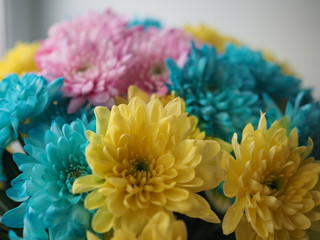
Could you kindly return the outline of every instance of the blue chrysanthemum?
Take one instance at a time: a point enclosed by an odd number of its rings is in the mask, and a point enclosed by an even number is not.
[[[94,118],[93,108],[90,106],[80,108],[77,112],[70,114],[67,112],[67,108],[71,99],[63,98],[62,99],[62,95],[59,93],[55,95],[52,101],[41,114],[33,118],[26,124],[22,124],[19,129],[24,133],[27,134],[31,131],[38,131],[43,132],[50,128],[52,121],[60,121],[62,118],[65,123],[70,123],[85,114],[89,122],[93,120]]]
[[[129,22],[128,25],[129,28],[139,26],[144,27],[142,28],[146,30],[151,27],[161,29],[162,27],[162,26],[161,22],[155,19],[149,18],[142,19],[136,18],[135,18]]]
[[[28,155],[19,153],[14,155],[14,160],[22,173],[11,182],[13,188],[7,189],[7,195],[14,201],[22,202],[18,207],[6,212],[1,221],[9,227],[20,228],[24,228],[24,239],[47,239],[46,230],[47,229],[50,239],[85,239],[87,229],[90,229],[90,223],[92,215],[89,211],[84,208],[84,196],[80,194],[72,194],[72,185],[74,180],[80,176],[90,174],[91,171],[86,161],[84,152],[87,145],[87,140],[85,134],[86,130],[95,130],[95,122],[88,123],[84,115],[83,120],[78,119],[70,124],[61,124],[62,120],[53,123],[50,129],[45,132],[44,136],[36,132],[28,138],[25,139],[26,143],[24,149]]]
[[[222,82],[230,83],[230,87],[235,88],[239,88],[241,90],[249,90],[261,96],[262,93],[266,93],[276,101],[287,100],[293,99],[297,95],[301,81],[293,76],[285,75],[282,70],[281,67],[274,63],[266,60],[263,56],[261,52],[254,51],[247,47],[243,46],[238,47],[230,43],[226,48],[225,53],[217,57],[216,70],[216,76]]]
[[[229,142],[235,131],[240,135],[244,127],[248,122],[255,123],[259,121],[259,109],[261,108],[258,96],[250,91],[238,91],[242,83],[236,79],[223,77],[226,73],[220,68],[219,60],[220,58],[215,49],[206,45],[199,49],[193,45],[187,61],[182,69],[178,67],[173,60],[167,59],[167,65],[170,71],[170,78],[172,84],[168,86],[169,90],[175,91],[177,95],[185,99],[188,113],[198,116],[199,122],[199,127],[206,132],[207,135],[221,138]]]
[[[316,159],[320,159],[320,103],[315,101],[310,100],[310,96],[308,91],[300,91],[297,96],[295,100],[287,103],[286,109],[283,114],[277,105],[273,102],[271,98],[264,94],[264,99],[268,108],[267,116],[268,124],[271,125],[274,121],[287,117],[289,120],[289,129],[287,130],[292,130],[293,128],[297,128],[299,136],[299,143],[302,145],[308,145],[308,137],[312,138],[314,145],[312,154]]]
[[[58,79],[50,83],[47,82],[43,77],[32,74],[27,74],[20,78],[14,74],[8,76],[0,82],[0,117],[1,121],[0,126],[0,147],[5,147],[19,136],[17,133],[19,124],[26,120],[26,119],[34,117],[40,114],[51,101],[53,97],[60,89],[63,83],[63,79]]]

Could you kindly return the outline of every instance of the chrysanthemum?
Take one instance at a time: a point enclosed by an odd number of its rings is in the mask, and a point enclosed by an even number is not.
[[[201,130],[205,131],[207,135],[221,138],[229,142],[234,132],[240,133],[247,122],[257,122],[259,118],[259,113],[260,105],[258,101],[258,96],[249,91],[240,91],[237,89],[241,88],[242,83],[240,79],[235,79],[224,77],[232,72],[224,72],[220,64],[220,55],[217,54],[215,49],[206,45],[199,49],[193,46],[188,59],[183,68],[178,67],[171,59],[167,60],[167,64],[170,71],[170,78],[173,85],[169,85],[169,89],[175,91],[177,95],[183,98],[186,102],[187,111],[191,114],[197,116],[199,120],[199,126]]]
[[[76,180],[73,186],[74,193],[94,190],[86,197],[85,206],[89,209],[98,209],[92,221],[93,229],[98,232],[107,232],[113,229],[127,229],[138,234],[147,221],[159,211],[183,213],[191,217],[200,218],[210,222],[220,221],[210,208],[209,204],[200,196],[195,193],[213,188],[219,184],[224,176],[224,171],[214,166],[220,155],[220,148],[217,142],[210,140],[189,139],[193,126],[193,122],[182,109],[182,102],[178,97],[164,106],[159,99],[152,99],[147,103],[136,96],[127,105],[123,104],[113,107],[111,111],[104,107],[97,107],[95,111],[97,120],[97,133],[88,131],[87,135],[90,142],[86,151],[87,160],[93,172],[92,175],[82,177]]]
[[[189,25],[185,27],[185,30],[189,33],[196,39],[197,39],[204,43],[214,46],[220,53],[224,52],[226,44],[228,43],[232,43],[238,45],[239,45],[239,41],[235,39],[228,36],[223,35],[220,33],[215,29],[203,24],[199,24],[201,25]]]
[[[298,146],[298,135],[296,129],[292,130],[289,136],[287,136],[287,129],[283,128],[282,122],[276,121],[268,130],[266,120],[263,114],[260,120],[258,129],[254,130],[251,124],[247,125],[243,132],[241,144],[237,143],[237,134],[232,140],[235,159],[230,156],[226,181],[224,185],[224,191],[226,196],[235,198],[235,202],[227,211],[223,221],[223,233],[228,234],[235,231],[237,239],[241,240],[254,239],[308,239],[308,230],[320,231],[319,223],[320,219],[320,186],[318,181],[320,172],[320,164],[308,155],[312,152],[312,140],[308,146]]]
[[[43,74],[50,79],[59,76],[64,78],[64,85],[62,89],[65,96],[72,98],[69,107],[69,113],[73,113],[87,101],[94,105],[104,105],[111,106],[113,103],[113,97],[123,91],[128,87],[124,85],[122,79],[126,70],[132,64],[132,54],[127,50],[130,42],[130,34],[135,31],[126,28],[127,22],[121,17],[109,11],[100,14],[92,12],[82,17],[76,18],[70,21],[56,24],[49,30],[49,38],[43,42],[36,56],[37,63]]]
[[[17,43],[15,47],[7,52],[6,56],[0,61],[0,81],[6,76],[14,73],[20,75],[21,75],[28,72],[37,72],[39,71],[36,66],[35,59],[34,61],[35,54],[39,47],[39,43],[35,42],[36,43],[27,43],[19,42],[21,43]]]
[[[146,103],[147,103],[152,99],[158,99],[162,102],[163,106],[164,106],[174,99],[176,97],[174,91],[173,93],[172,91],[170,95],[159,96],[158,94],[151,94],[151,96],[141,89],[133,85],[130,85],[128,89],[127,99],[121,97],[117,97],[115,100],[116,104],[128,104],[133,98],[138,97],[144,101]],[[205,135],[205,133],[198,128],[198,121],[197,117],[193,116],[189,116],[189,120],[193,121],[192,130],[190,131],[190,135],[189,137],[193,139],[204,139]],[[181,101],[181,105],[182,109],[181,109],[184,113],[186,110],[185,103],[182,98]],[[220,145],[224,145],[220,147],[225,147],[223,142],[219,139],[212,139],[218,141]]]
[[[187,234],[186,227],[183,221],[174,221],[173,217],[163,212],[158,212],[150,219],[144,228],[141,234],[137,235],[127,230],[120,229],[115,231],[112,240],[152,240],[187,240]]]
[[[1,118],[0,127],[0,147],[6,147],[11,142],[17,138],[17,134],[19,123],[21,123],[27,119],[37,116],[45,109],[47,105],[51,103],[53,97],[60,89],[63,83],[63,79],[58,79],[50,83],[49,83],[42,77],[32,74],[27,74],[20,78],[16,75],[8,75],[0,84],[0,120]]]
[[[76,112],[72,114],[68,114],[67,109],[70,99],[66,98],[62,98],[61,94],[57,94],[53,99],[53,100],[41,114],[31,119],[25,124],[21,124],[19,128],[22,133],[26,134],[30,131],[44,131],[50,128],[53,121],[59,122],[60,124],[67,123],[69,124],[78,118],[80,118],[85,114],[89,122],[94,119],[93,107],[89,106],[83,107]]]
[[[264,98],[267,104],[268,108],[267,116],[268,124],[271,125],[275,120],[279,120],[284,117],[286,117],[289,119],[289,123],[286,127],[290,130],[297,128],[299,138],[299,142],[303,145],[307,145],[309,136],[313,140],[314,146],[313,150],[311,155],[315,157],[316,159],[320,159],[320,103],[308,98],[310,98],[308,91],[300,91],[294,101],[287,103],[286,109],[284,114],[269,97],[265,95]]]
[[[149,239],[156,240],[187,240],[187,230],[184,222],[180,220],[176,221],[174,217],[164,212],[158,212],[151,218],[143,229],[141,233],[137,234],[127,229],[118,229],[111,233],[107,235],[105,235],[101,238],[92,233],[88,231],[87,234],[87,240],[99,240],[103,239],[120,240],[151,240]]]
[[[223,53],[224,52],[227,45],[227,44],[231,43],[237,46],[241,45],[241,42],[237,39],[233,38],[229,36],[223,35],[214,28],[208,26],[203,24],[199,24],[201,25],[187,25],[185,28],[186,31],[191,34],[194,38],[199,40],[202,42],[212,46],[216,48],[219,53]],[[275,64],[280,66],[282,71],[285,75],[293,75],[293,70],[284,62],[280,62],[270,51],[262,50],[263,57],[268,61],[272,62]]]
[[[294,98],[299,90],[301,80],[293,76],[284,74],[280,66],[273,62],[266,60],[261,52],[251,50],[250,48],[244,46],[236,47],[235,45],[229,44],[226,49],[225,53],[219,57],[219,62],[218,73],[221,80],[230,82],[241,81],[240,90],[248,90],[260,95],[265,92],[278,102]]]
[[[192,38],[181,30],[170,28],[159,29],[153,28],[149,28],[148,30],[135,34],[132,41],[131,51],[134,56],[138,56],[135,62],[129,69],[126,77],[131,85],[135,85],[150,94],[153,93],[158,93],[162,95],[166,92],[165,84],[169,82],[169,75],[165,63],[166,58],[170,58],[177,62],[179,66],[183,65],[191,47],[190,41],[191,43]]]
[[[75,179],[80,176],[90,174],[91,171],[87,164],[84,153],[87,144],[87,140],[85,134],[85,130],[95,130],[95,122],[87,123],[85,116],[82,120],[77,120],[69,124],[60,125],[54,122],[50,129],[43,134],[30,135],[26,140],[26,145],[24,149],[28,155],[19,153],[14,155],[14,160],[22,173],[15,179],[11,183],[13,187],[7,190],[7,194],[13,201],[22,202],[18,207],[6,212],[2,218],[2,222],[9,227],[20,228],[24,228],[24,238],[29,239],[47,239],[48,236],[45,230],[47,228],[50,239],[85,239],[86,234],[86,230],[90,229],[91,213],[83,207],[84,196],[81,194],[72,194],[72,185]]]

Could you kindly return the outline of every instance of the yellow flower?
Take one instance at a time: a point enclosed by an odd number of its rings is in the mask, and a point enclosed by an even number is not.
[[[185,30],[189,33],[194,37],[202,42],[213,46],[217,48],[218,52],[222,53],[225,49],[225,45],[228,43],[232,43],[236,45],[240,45],[239,41],[233,38],[225,36],[221,34],[213,28],[211,28],[207,26],[202,24],[203,25],[192,26],[190,25],[185,27]]]
[[[148,103],[150,100],[151,99],[158,99],[165,105],[169,102],[175,98],[176,98],[175,93],[176,92],[172,92],[168,95],[162,96],[157,95],[159,94],[153,94],[150,96],[144,91],[138,87],[134,85],[130,85],[128,89],[128,99],[118,96],[115,97],[115,101],[117,105],[122,104],[128,104],[129,101],[135,97],[140,97],[144,102]],[[185,104],[183,101],[183,110],[185,110]]]
[[[186,227],[183,221],[178,221],[174,220],[173,216],[169,216],[169,215],[163,212],[159,212],[153,216],[144,228],[141,234],[137,235],[127,230],[120,229],[115,231],[113,238],[111,240],[187,240],[187,232]]]
[[[15,47],[7,52],[6,56],[0,61],[0,82],[6,75],[14,73],[21,75],[27,72],[35,72],[39,71],[36,66],[35,59],[34,61],[34,56],[39,47],[39,43],[17,43]]]
[[[262,115],[257,130],[255,131],[250,123],[244,128],[241,144],[237,143],[237,135],[233,137],[232,141],[235,158],[229,156],[227,175],[224,190],[226,196],[235,198],[235,202],[227,211],[223,221],[223,231],[226,235],[236,230],[236,236],[238,240],[257,239],[282,239],[308,239],[308,230],[320,232],[320,185],[318,181],[320,170],[320,163],[309,157],[312,149],[312,142],[310,138],[309,146],[298,146],[298,135],[296,129],[292,130],[288,137],[285,127],[287,120],[276,122],[267,130],[265,115]]]
[[[182,109],[182,100],[177,97],[164,106],[159,99],[152,99],[147,103],[138,97],[131,99],[128,105],[123,104],[113,107],[111,111],[104,107],[94,108],[97,120],[97,133],[87,132],[89,144],[86,150],[86,158],[94,174],[78,178],[73,185],[73,192],[78,193],[94,190],[85,198],[85,207],[89,209],[98,209],[92,221],[93,230],[102,233],[115,229],[127,229],[135,233],[139,233],[148,220],[159,211],[169,212],[178,212],[196,218],[211,222],[219,222],[218,218],[204,198],[195,193],[216,187],[225,176],[225,172],[216,166],[220,152],[220,146],[216,141],[195,139],[189,138],[194,122]]]
[[[147,103],[152,99],[159,99],[162,103],[164,106],[175,98],[176,98],[174,90],[173,93],[172,91],[169,95],[161,96],[157,95],[159,94],[152,94],[150,97],[146,92],[139,88],[133,85],[130,85],[128,89],[128,99],[123,98],[118,96],[116,96],[115,101],[117,105],[122,104],[126,104],[135,97],[139,97],[140,98],[146,103]],[[192,129],[189,138],[196,139],[204,139],[205,135],[205,132],[201,131],[200,130],[197,126],[198,126],[198,118],[195,116],[189,116],[191,120],[192,122],[193,120]],[[223,149],[227,146],[231,145],[218,138],[212,139],[214,138],[209,138],[218,142]],[[186,112],[186,107],[185,103],[183,99],[181,99],[182,112]]]

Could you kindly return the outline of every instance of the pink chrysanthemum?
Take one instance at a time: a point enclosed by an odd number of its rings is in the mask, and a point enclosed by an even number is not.
[[[191,37],[181,30],[172,28],[164,29],[149,28],[147,31],[139,32],[133,36],[132,51],[134,56],[139,56],[137,60],[130,68],[127,75],[127,78],[130,82],[130,84],[135,85],[151,94],[154,93],[165,94],[165,84],[169,82],[168,71],[165,65],[165,61],[168,57],[174,60],[180,65],[183,65],[189,52],[191,45],[190,43],[192,39]]]
[[[42,72],[49,80],[58,77],[64,77],[64,85],[62,89],[65,96],[72,98],[68,110],[70,112],[74,112],[83,104],[88,100],[92,105],[112,105],[114,96],[119,94],[119,89],[126,88],[121,85],[121,80],[132,62],[132,56],[128,50],[131,39],[131,35],[134,29],[129,30],[125,28],[127,21],[108,10],[101,14],[91,12],[84,16],[73,20],[54,25],[49,32],[49,38],[43,42],[41,47],[36,56],[37,63]]]
[[[166,29],[162,30],[151,28],[146,31],[141,27],[128,28],[128,20],[108,10],[102,13],[90,12],[84,16],[60,23],[51,27],[48,38],[43,42],[36,56],[36,62],[43,75],[50,80],[59,77],[64,77],[64,85],[62,89],[64,96],[71,98],[68,113],[74,112],[87,101],[94,105],[102,105],[110,107],[114,102],[114,96],[119,95],[126,97],[127,90],[130,85],[135,85],[149,93],[165,94],[165,84],[169,79],[165,63],[165,58],[171,58],[182,65],[185,60],[190,48],[191,37],[181,30],[173,29]]]

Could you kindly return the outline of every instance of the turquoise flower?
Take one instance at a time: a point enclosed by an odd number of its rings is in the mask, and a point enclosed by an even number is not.
[[[46,232],[47,229],[50,239],[86,239],[86,229],[91,229],[90,224],[92,213],[84,208],[84,196],[81,194],[72,194],[72,184],[77,177],[84,175],[91,174],[91,170],[87,164],[84,153],[87,145],[87,140],[85,134],[86,130],[95,131],[95,121],[88,123],[84,115],[82,120],[78,119],[69,124],[62,124],[61,120],[52,124],[51,128],[44,133],[37,132],[31,132],[30,137],[25,139],[26,144],[24,149],[28,155],[18,153],[14,155],[14,160],[22,173],[11,182],[12,187],[7,190],[7,194],[13,201],[22,202],[18,207],[6,212],[2,218],[2,222],[9,227],[18,228],[24,228],[24,238],[29,239],[48,239]]]
[[[4,149],[11,142],[18,137],[17,129],[18,129],[19,124],[19,120],[17,116],[17,113],[10,109],[9,105],[8,108],[1,108],[0,106],[0,120],[1,118],[0,125],[0,149]],[[0,103],[1,105],[1,101],[0,99]]]
[[[293,128],[297,128],[299,136],[299,141],[300,145],[308,145],[308,139],[309,137],[313,140],[314,146],[312,154],[316,159],[320,159],[320,103],[311,99],[309,91],[305,90],[304,91],[300,91],[294,101],[288,102],[284,114],[270,97],[264,94],[264,99],[268,108],[267,116],[268,124],[271,125],[274,121],[282,119],[283,117],[287,117],[289,120],[289,127],[290,132]]]
[[[70,114],[67,112],[67,108],[71,99],[63,98],[62,99],[62,95],[59,93],[55,95],[52,101],[41,114],[31,119],[30,123],[20,125],[20,129],[23,133],[27,134],[31,131],[36,131],[43,132],[50,128],[53,121],[59,122],[61,120],[66,123],[70,124],[73,121],[85,114],[89,122],[94,119],[93,107],[90,105],[81,108],[74,113]]]
[[[146,30],[151,27],[161,29],[162,27],[162,26],[161,22],[155,19],[149,18],[142,19],[136,18],[135,18],[129,22],[127,26],[130,28],[138,26],[144,27],[142,28]]]
[[[266,93],[273,98],[276,102],[289,100],[290,99],[294,99],[300,89],[299,88],[301,81],[293,76],[285,75],[282,71],[281,67],[272,62],[265,60],[261,52],[254,51],[245,46],[238,47],[230,43],[226,48],[225,53],[217,57],[216,70],[216,77],[220,79],[221,82],[231,83],[230,87],[234,89],[239,86],[239,90],[247,90],[256,93],[262,98],[262,94]],[[233,84],[237,82],[237,84]]]
[[[19,124],[28,119],[36,116],[42,113],[42,112],[51,101],[55,93],[59,91],[63,83],[63,79],[58,79],[50,83],[47,82],[43,77],[32,74],[27,74],[20,78],[15,74],[13,75],[9,75],[0,82],[0,117],[1,121],[0,126],[0,146],[3,148],[18,137],[18,130]]]
[[[53,97],[59,90],[62,87],[63,79],[58,79],[50,83],[49,83],[42,77],[32,74],[27,74],[20,78],[14,74],[6,77],[0,83],[0,153],[5,148],[13,141],[18,138],[19,124],[30,118],[37,116],[51,103]],[[0,179],[4,181],[7,180],[2,169],[2,159],[0,155]]]
[[[241,91],[237,90],[242,86],[242,82],[232,78],[222,78],[223,73],[220,68],[219,61],[219,56],[214,48],[204,45],[200,50],[193,45],[189,57],[183,68],[178,67],[176,63],[170,59],[167,60],[167,65],[170,71],[171,85],[168,85],[169,90],[175,91],[177,95],[185,99],[188,113],[197,116],[199,120],[199,127],[206,132],[207,135],[221,138],[227,141],[230,141],[234,132],[240,135],[245,125],[249,122],[254,124],[258,122],[259,116],[260,103],[257,95],[249,91]]]

